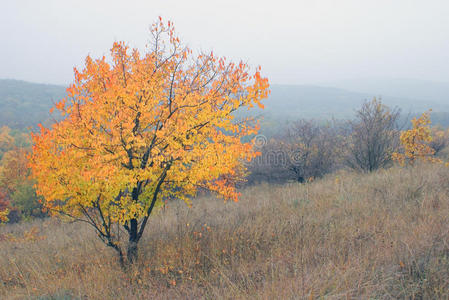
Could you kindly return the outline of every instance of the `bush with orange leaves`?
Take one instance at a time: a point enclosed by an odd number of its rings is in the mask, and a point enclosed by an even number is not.
[[[402,165],[408,164],[413,165],[418,160],[436,163],[443,163],[443,161],[435,156],[435,150],[431,145],[433,140],[432,133],[430,126],[431,123],[429,113],[427,112],[422,114],[419,118],[414,118],[412,121],[412,128],[401,133],[400,139],[402,148],[402,151],[393,153],[393,160],[397,161]]]
[[[9,209],[9,204],[3,196],[5,194],[4,192],[0,190],[0,223],[5,222],[6,222],[10,219],[8,219]]]

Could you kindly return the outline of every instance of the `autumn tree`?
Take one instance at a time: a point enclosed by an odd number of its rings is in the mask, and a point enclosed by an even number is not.
[[[402,149],[400,151],[393,153],[393,159],[403,165],[407,163],[413,165],[416,161],[439,162],[443,162],[434,156],[436,150],[431,146],[433,141],[432,132],[430,126],[431,122],[429,113],[427,112],[422,114],[419,118],[412,118],[412,128],[401,133],[400,138]]]
[[[9,202],[7,199],[7,195],[5,191],[1,189],[0,190],[0,223],[3,223],[9,221],[8,214],[9,216],[10,208]]]
[[[16,148],[5,153],[3,157],[0,161],[0,190],[3,190],[11,206],[12,217],[10,221],[18,221],[23,218],[38,217],[42,217],[46,215],[42,212],[42,207],[38,200],[38,198],[33,187],[34,181],[29,177],[30,173],[30,170],[27,165],[27,159],[30,149],[26,148],[20,148],[16,147]]]
[[[14,142],[13,138],[10,134],[10,129],[5,126],[0,128],[0,162],[4,153],[9,150],[13,148]],[[8,217],[10,205],[9,202],[8,195],[5,189],[0,186],[0,223],[9,221]],[[0,165],[0,171],[2,170]],[[1,181],[1,175],[0,178]]]
[[[28,150],[23,148],[16,148],[7,152],[6,152],[0,162],[0,186],[6,190],[10,194],[16,190],[16,186],[21,183],[25,182],[28,178],[29,174],[29,170],[27,164],[27,158]]]
[[[14,138],[11,134],[11,130],[8,126],[4,126],[0,128],[0,160],[4,154],[8,151],[9,151],[15,148]]]
[[[25,178],[27,169],[26,162],[26,156],[23,149],[14,148],[5,153],[0,160],[0,222],[17,222],[20,218],[17,209],[13,206],[11,196],[15,192],[17,184],[22,183]]]
[[[138,242],[142,237],[149,218],[157,202],[172,197],[182,199],[189,204],[198,189],[205,189],[237,202],[238,196],[235,186],[244,172],[244,161],[252,159],[256,154],[248,137],[258,131],[258,124],[246,119],[235,122],[233,114],[237,109],[256,105],[263,106],[259,101],[268,95],[268,80],[260,76],[260,67],[252,73],[248,65],[242,62],[236,64],[215,56],[212,52],[195,54],[188,48],[182,45],[174,30],[173,24],[160,19],[151,27],[152,43],[143,55],[136,49],[131,49],[123,42],[114,43],[110,53],[110,60],[103,57],[98,59],[86,58],[84,70],[74,69],[75,77],[74,83],[67,89],[67,97],[58,102],[55,106],[65,118],[48,128],[40,127],[40,133],[33,134],[33,150],[29,160],[33,176],[37,181],[37,193],[44,197],[44,206],[52,213],[84,221],[91,225],[106,244],[116,250],[122,263],[133,263],[137,258]],[[126,245],[120,239],[120,231],[125,231],[127,238]]]
[[[27,165],[27,155],[30,149],[26,146],[29,141],[29,135],[19,131],[12,132],[8,127],[1,127],[0,133],[0,210],[3,211],[3,215],[7,215],[10,222],[14,222],[19,221],[21,217],[34,215],[37,216],[42,216],[41,208],[33,188],[33,182],[29,178],[29,169]],[[9,209],[2,209],[1,207]]]

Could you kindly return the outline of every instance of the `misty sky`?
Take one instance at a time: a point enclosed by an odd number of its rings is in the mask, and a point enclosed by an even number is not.
[[[264,74],[274,83],[305,84],[316,84],[354,78],[413,78],[449,82],[449,0],[342,0],[252,1],[242,0],[214,1],[208,0],[194,1],[151,0],[141,1],[59,0],[0,0],[0,78],[9,78],[46,83],[66,84],[72,81],[74,66],[81,66],[87,54],[97,57],[108,53],[114,40],[126,40],[130,46],[142,49],[149,39],[148,28],[159,16],[173,21],[181,39],[193,49],[212,50],[216,53],[236,60],[241,58],[254,66],[261,65]]]

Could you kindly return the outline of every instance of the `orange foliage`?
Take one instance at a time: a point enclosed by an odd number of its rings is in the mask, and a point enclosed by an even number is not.
[[[1,161],[0,168],[0,200],[1,202],[3,197],[5,203],[8,203],[8,209],[3,211],[3,213],[0,212],[0,219],[2,214],[4,222],[8,221],[7,217],[12,212],[17,212],[17,208],[11,200],[11,196],[17,191],[18,187],[26,183],[31,186],[33,184],[29,179],[30,170],[27,165],[28,164],[27,157],[29,152],[28,149],[20,148],[16,148],[5,153]],[[37,198],[32,200],[37,202]]]
[[[30,165],[33,177],[37,180],[37,193],[44,196],[46,208],[76,217],[87,216],[95,209],[101,221],[91,220],[105,239],[108,234],[105,224],[120,223],[129,229],[133,220],[144,219],[143,226],[157,201],[173,197],[184,199],[187,203],[200,187],[216,192],[227,199],[238,200],[235,183],[242,179],[245,160],[250,160],[256,155],[250,142],[243,142],[244,138],[257,132],[259,126],[250,120],[235,122],[233,112],[240,108],[261,105],[260,100],[268,95],[268,80],[260,75],[260,67],[251,74],[248,65],[242,62],[236,64],[216,56],[212,53],[195,55],[189,48],[183,46],[175,34],[173,24],[160,21],[152,26],[153,49],[142,54],[137,49],[130,49],[125,42],[114,42],[111,52],[111,61],[103,57],[98,59],[86,58],[84,70],[75,70],[75,81],[67,90],[68,96],[57,103],[56,107],[66,118],[49,128],[41,127],[41,132],[33,135],[34,144]]]
[[[397,161],[403,166],[406,162],[413,165],[415,161],[419,160],[431,162],[437,162],[441,163],[442,161],[434,156],[435,150],[429,145],[432,141],[432,137],[430,125],[431,123],[429,113],[424,113],[418,118],[414,118],[412,121],[412,129],[402,132],[400,138],[401,144],[403,149],[403,153],[393,153],[393,159]]]
[[[8,127],[4,126],[0,128],[0,158],[4,153],[13,149],[14,149],[15,145],[14,143],[14,139],[11,135],[11,129]]]
[[[0,189],[0,223],[2,222],[6,222],[8,221],[9,207],[9,203],[6,197],[8,197],[7,196],[6,192],[2,189]]]
[[[21,184],[27,180],[29,175],[29,171],[27,157],[29,150],[22,148],[16,148],[16,149],[9,151],[5,153],[2,159],[2,163],[0,167],[0,183],[1,187],[5,189],[9,194],[15,192],[17,185]]]
[[[15,190],[16,186],[26,180],[29,173],[26,157],[27,153],[26,149],[16,148],[14,139],[10,134],[11,130],[7,127],[2,127],[0,130],[0,222],[8,222],[8,216],[11,210],[11,206],[9,197]]]

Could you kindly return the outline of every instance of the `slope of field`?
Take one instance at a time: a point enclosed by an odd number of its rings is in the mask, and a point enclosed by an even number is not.
[[[411,168],[395,168],[365,175],[342,172],[308,184],[293,184],[281,186],[261,185],[245,189],[239,203],[225,203],[210,197],[197,198],[192,209],[181,203],[173,202],[152,218],[141,246],[139,263],[127,273],[121,270],[114,253],[101,244],[93,231],[82,223],[62,224],[54,220],[17,225],[0,226],[0,236],[4,237],[0,244],[0,299],[17,299],[39,297],[43,299],[232,299],[313,299],[321,297],[329,299],[445,299],[449,297],[449,190],[449,169],[438,166],[421,165]]]

